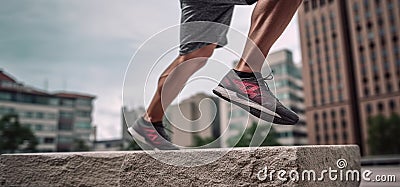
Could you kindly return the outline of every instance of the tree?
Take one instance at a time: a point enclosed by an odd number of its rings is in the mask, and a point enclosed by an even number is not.
[[[132,140],[134,141],[131,141],[127,147],[123,148],[123,150],[142,150],[142,148],[135,142],[137,141]]]
[[[213,148],[220,147],[218,143],[219,142],[213,142],[217,139],[213,137],[203,137],[203,138],[197,134],[193,136],[193,143],[192,147],[199,147],[204,146],[208,148]]]
[[[85,141],[81,139],[74,139],[74,149],[72,150],[77,151],[89,151],[90,149],[88,145],[86,145]]]
[[[249,147],[252,139],[255,138],[259,139],[265,137],[261,134],[257,133],[258,134],[255,133],[257,128],[257,123],[253,123],[250,127],[246,128],[242,136],[241,134],[240,134],[234,137],[232,137],[228,139],[228,143],[232,146],[237,147]],[[271,127],[267,136],[261,144],[260,146],[276,146],[280,145],[277,141],[277,134],[274,129],[275,128]],[[263,129],[264,133],[267,129]]]
[[[393,113],[388,119],[382,115],[375,116],[368,119],[368,126],[369,124],[368,133],[368,144],[372,155],[393,154],[400,154],[400,140],[398,137],[400,133],[400,115]]]
[[[35,152],[38,142],[36,138],[30,128],[22,126],[19,122],[19,117],[15,114],[10,114],[2,117],[0,121],[0,152],[3,153],[27,152]]]

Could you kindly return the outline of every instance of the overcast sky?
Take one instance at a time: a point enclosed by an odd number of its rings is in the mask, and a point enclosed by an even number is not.
[[[94,105],[93,122],[98,128],[98,139],[111,139],[121,137],[121,112],[124,75],[132,56],[146,40],[153,42],[153,46],[157,46],[157,42],[148,39],[155,34],[179,23],[180,7],[178,0],[149,0],[143,1],[121,0],[117,1],[95,0],[71,0],[67,1],[55,0],[20,0],[16,1],[2,1],[0,8],[0,67],[7,72],[25,84],[44,89],[47,81],[47,90],[52,91],[65,90],[92,94],[97,96]],[[133,90],[139,90],[137,95],[132,92],[124,102],[132,107],[146,104],[152,94],[155,77],[161,72],[165,65],[156,67],[147,85],[150,89],[143,95],[143,82],[137,83],[131,81],[124,85]],[[298,36],[297,16],[295,17],[282,36],[273,47],[272,51],[286,48],[292,50],[296,62],[300,62],[300,48]],[[237,6],[235,10],[232,27],[243,33],[247,33],[252,6]],[[127,73],[142,77],[147,75],[142,70],[145,63],[150,64],[154,63],[153,59],[163,55],[158,53],[143,53],[140,59],[143,66],[138,62],[132,63]],[[190,85],[181,97],[188,96],[201,90],[210,94],[210,85],[197,83]],[[209,73],[218,73],[217,79],[225,73],[217,70],[225,65],[229,67],[232,62],[224,62],[220,64],[215,64],[203,71]],[[166,62],[177,55],[177,49],[170,52],[162,59]],[[178,37],[178,33],[164,31],[164,35],[169,34],[173,40]],[[223,56],[224,50],[217,50],[215,55]]]

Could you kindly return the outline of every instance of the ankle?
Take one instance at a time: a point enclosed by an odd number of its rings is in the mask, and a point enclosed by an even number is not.
[[[239,72],[252,73],[253,71],[251,69],[247,68],[240,68],[236,67],[232,70],[236,70],[234,71]]]
[[[146,122],[153,123],[157,123],[162,122],[162,119],[158,119],[150,117],[148,114],[145,114],[143,117],[143,118]]]
[[[245,72],[233,69],[234,72],[236,73],[238,77],[243,78],[250,78],[255,77],[255,76],[254,72]]]

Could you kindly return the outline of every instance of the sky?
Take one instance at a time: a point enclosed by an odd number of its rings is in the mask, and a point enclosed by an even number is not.
[[[131,107],[146,106],[154,91],[157,77],[170,61],[178,54],[177,49],[172,50],[164,55],[162,51],[166,46],[178,44],[178,27],[180,15],[180,5],[178,0],[149,0],[143,1],[121,0],[117,1],[95,0],[71,0],[67,1],[55,0],[19,0],[17,1],[3,1],[0,7],[0,68],[24,84],[47,90],[51,92],[63,90],[74,92],[87,93],[95,96],[93,116],[93,124],[97,126],[98,140],[113,139],[121,137],[121,108],[123,104]],[[232,62],[232,58],[228,60],[225,55],[226,51],[219,49],[203,70],[198,73],[199,77],[214,75],[214,81],[204,79],[191,81],[179,97],[184,98],[200,91],[208,93],[219,78],[224,75],[223,71],[228,69]],[[299,63],[301,59],[297,16],[295,16],[285,31],[272,48],[271,52],[287,48],[293,52],[295,62]],[[249,26],[250,15],[254,6],[236,6],[232,23],[234,36],[247,33]],[[155,66],[151,74],[142,70],[152,66],[158,58],[161,62]]]

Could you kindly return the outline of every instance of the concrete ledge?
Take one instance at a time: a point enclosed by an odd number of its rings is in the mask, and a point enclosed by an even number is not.
[[[0,156],[0,186],[330,186],[359,186],[360,182],[351,180],[331,181],[326,173],[323,181],[290,180],[284,181],[277,179],[277,173],[273,174],[273,180],[260,180],[258,176],[264,177],[261,171],[267,166],[269,172],[273,170],[283,170],[287,171],[296,170],[300,175],[305,170],[314,170],[319,178],[322,170],[334,169],[338,170],[337,159],[345,159],[347,164],[343,171],[350,170],[361,171],[359,148],[355,145],[342,145],[338,146],[299,146],[291,147],[287,146],[250,148],[235,148],[217,161],[202,166],[190,167],[174,166],[165,164],[156,160],[148,154],[142,151],[120,152],[59,153],[27,154],[9,154]],[[188,155],[219,152],[223,149],[207,149],[203,150],[168,151],[158,153],[166,156],[185,159]]]

